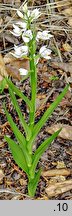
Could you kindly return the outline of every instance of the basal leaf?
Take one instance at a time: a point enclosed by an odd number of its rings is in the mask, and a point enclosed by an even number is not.
[[[26,122],[25,121],[19,106],[15,96],[13,92],[9,86],[9,91],[12,103],[13,103],[14,107],[16,110],[18,114],[20,120],[25,131],[27,138],[27,140],[29,140],[31,136],[31,131]]]
[[[0,93],[1,95],[7,83],[6,82],[5,77],[4,80],[3,78],[1,82],[0,80]]]
[[[46,150],[53,140],[57,137],[61,130],[60,128],[58,131],[57,131],[42,143],[38,148],[35,153],[33,157],[33,163],[30,171],[30,175],[34,177],[35,170],[38,162],[39,162],[39,158],[40,159],[42,155]]]
[[[14,141],[10,138],[6,136],[5,137],[6,142],[7,141],[12,153],[14,159],[17,164],[21,169],[27,173],[28,176],[28,169],[26,161],[23,153],[21,149],[18,144],[14,143],[16,142]]]
[[[6,81],[9,86],[13,91],[13,92],[17,93],[15,94],[17,95],[21,98],[23,99],[21,100],[24,100],[30,109],[31,111],[32,109],[32,104],[30,100],[16,87],[11,81],[10,79],[6,78]]]
[[[29,167],[31,165],[31,161],[32,161],[31,157],[28,153],[27,149],[26,148],[26,142],[25,138],[19,130],[18,128],[12,119],[11,115],[10,115],[6,109],[5,107],[5,110],[6,116],[14,133],[22,150],[23,152],[28,165]]]

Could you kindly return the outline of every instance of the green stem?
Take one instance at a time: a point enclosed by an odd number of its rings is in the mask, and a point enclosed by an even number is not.
[[[34,197],[38,183],[40,179],[40,174],[41,176],[42,169],[40,168],[35,174],[34,178],[29,177],[31,178],[29,178],[28,187],[28,193],[30,197]]]
[[[30,70],[33,71],[31,73],[31,89],[32,87],[31,92],[31,102],[33,106],[33,110],[34,111],[30,112],[30,124],[32,129],[34,125],[35,116],[36,102],[36,94],[37,80],[36,69],[34,65],[34,68],[31,64],[30,69],[31,69],[32,66],[33,70],[34,71]],[[32,62],[31,62],[32,64],[34,63]]]
[[[30,111],[30,128],[33,129],[35,118],[36,103],[36,94],[37,90],[36,92],[37,86],[37,73],[35,59],[35,52],[36,48],[35,41],[33,40],[31,41],[30,52],[30,75],[31,89],[31,101],[33,109],[34,110]]]

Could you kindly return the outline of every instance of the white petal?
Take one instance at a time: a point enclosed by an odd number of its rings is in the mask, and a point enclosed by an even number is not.
[[[25,68],[21,68],[19,69],[20,75],[27,75],[28,74],[28,70],[24,69]]]
[[[47,35],[51,32],[50,31],[44,30],[42,33],[42,34]]]
[[[15,23],[18,25],[22,28],[24,29],[22,30],[26,30],[27,27],[27,23],[19,21],[20,22]]]
[[[28,36],[32,39],[33,35],[32,37],[32,31],[30,30],[28,30],[26,31]]]
[[[38,41],[39,39],[46,40],[51,39],[49,38],[53,37],[50,33],[49,35],[49,31],[46,30],[42,32],[39,31],[37,34],[36,40]]]
[[[21,47],[15,45],[14,47],[15,53],[18,53],[16,54],[21,55]]]
[[[48,32],[50,31],[46,31],[46,30],[42,32],[42,40],[44,37],[44,40],[51,39],[49,38],[54,37]]]
[[[31,13],[31,18],[34,20],[38,18],[41,14],[39,10],[40,9],[35,8],[37,9],[34,9]]]
[[[51,57],[49,55],[51,54],[51,50],[49,48],[48,50],[46,46],[43,46],[41,47],[39,52],[42,57],[46,59],[51,59]]]
[[[17,50],[18,51],[23,52],[25,52],[23,51],[28,52],[28,46],[18,46],[14,45],[15,52]]]
[[[17,11],[17,15],[21,18],[23,18],[23,14],[18,10]]]
[[[19,58],[21,57],[16,54],[11,52],[10,52],[15,58]]]
[[[13,55],[17,58],[22,58],[23,56],[27,56],[28,52],[28,47],[26,46],[20,46],[20,47],[15,45],[14,47],[15,53]]]
[[[37,34],[36,39],[38,42],[39,40],[42,36],[42,32],[39,31]]]
[[[21,29],[17,26],[18,25],[13,24],[13,28],[18,31]]]
[[[28,20],[28,19],[30,16],[30,10],[28,10],[27,3],[23,6],[24,18],[27,22]]]
[[[39,53],[42,54],[43,52],[47,52],[49,56],[51,54],[51,50],[46,48],[48,47],[46,46],[42,46],[40,49]]]
[[[24,14],[24,18],[25,22],[28,22],[28,20],[30,17],[30,10],[28,10],[27,13]]]
[[[22,38],[25,43],[30,41],[31,39],[32,41],[33,36],[31,30],[29,30],[25,31],[22,35]]]
[[[31,40],[29,38],[24,36],[23,34],[22,37],[22,38],[25,43],[27,43]]]
[[[28,11],[27,2],[23,7],[23,12],[26,13]]]
[[[25,53],[26,56],[28,53],[28,46],[21,46],[21,50],[24,54]]]
[[[30,16],[30,10],[28,10],[27,15],[29,18]]]
[[[43,52],[47,49],[46,46],[42,46],[40,49],[39,53],[41,54]]]
[[[22,33],[22,31],[17,25],[13,24],[14,29],[12,30],[14,31],[9,31],[15,36],[20,36]]]
[[[46,55],[45,55],[42,57],[48,60],[52,58],[51,57]]]
[[[47,50],[43,51],[47,53],[47,55],[50,55],[52,51],[50,49],[46,48],[46,49]]]
[[[18,33],[20,34],[10,31],[12,35],[13,34],[16,38],[17,37],[21,36],[21,33]]]

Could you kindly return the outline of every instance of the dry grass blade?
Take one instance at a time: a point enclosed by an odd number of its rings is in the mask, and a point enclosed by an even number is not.
[[[17,192],[7,188],[5,189],[0,189],[0,193],[6,193],[10,194],[8,193],[16,195],[21,195],[30,199],[31,199],[29,196],[23,193]]]

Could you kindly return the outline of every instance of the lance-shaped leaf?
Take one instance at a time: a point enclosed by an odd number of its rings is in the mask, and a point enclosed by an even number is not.
[[[29,140],[31,136],[31,131],[24,119],[24,118],[20,109],[18,103],[14,94],[10,87],[9,86],[9,91],[12,103],[13,103],[14,107],[16,110],[18,114],[20,120],[25,131],[27,138],[27,140]]]
[[[33,162],[30,172],[31,177],[34,177],[35,170],[38,162],[39,162],[39,158],[40,159],[42,155],[46,150],[53,140],[57,137],[61,130],[60,128],[58,131],[57,131],[42,143],[38,148],[35,153],[33,157]]]
[[[39,121],[35,126],[33,131],[33,135],[29,142],[28,143],[28,149],[30,153],[32,150],[33,143],[40,130],[43,126],[45,123],[49,118],[58,105],[61,101],[62,99],[65,95],[68,90],[69,86],[69,84],[63,89],[62,94],[61,92],[55,100],[45,112],[42,117]]]
[[[17,95],[21,98],[23,99],[21,100],[24,100],[30,109],[31,111],[32,109],[32,104],[30,100],[16,87],[11,81],[10,79],[6,78],[6,81],[9,86],[13,91],[13,92],[17,93],[15,94]]]
[[[39,169],[35,175],[34,180],[33,178],[30,182],[29,180],[28,187],[28,194],[32,197],[34,197],[36,190],[40,177],[42,169]]]
[[[21,149],[18,144],[14,143],[16,142],[14,141],[10,138],[6,136],[5,137],[6,142],[7,141],[11,151],[14,159],[18,166],[24,171],[28,174],[28,169],[26,161],[23,153]]]
[[[3,78],[1,82],[0,80],[0,93],[1,95],[7,83],[6,82],[5,78]]]
[[[18,128],[12,119],[11,115],[10,115],[6,109],[5,107],[5,110],[6,116],[14,133],[16,137],[23,152],[28,165],[28,166],[32,166],[31,165],[32,160],[30,155],[29,155],[27,150],[26,147],[26,142],[25,138],[19,130]]]

